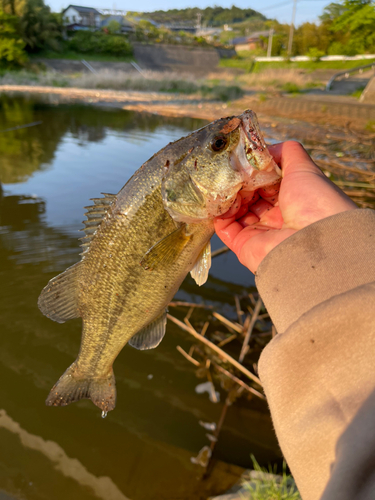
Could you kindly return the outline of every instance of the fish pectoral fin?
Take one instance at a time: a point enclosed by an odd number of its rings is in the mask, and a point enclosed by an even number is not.
[[[186,232],[186,224],[184,224],[151,247],[141,260],[140,264],[147,270],[153,270],[161,265],[169,265],[175,262],[191,238]]]
[[[70,319],[80,317],[78,305],[79,288],[78,283],[81,267],[80,262],[72,266],[62,273],[49,281],[49,282],[42,291],[38,299],[38,306],[42,313],[49,318],[57,322],[62,323]]]
[[[163,313],[132,337],[127,343],[138,350],[146,350],[156,348],[160,343],[165,335],[167,318],[167,312],[163,310]]]
[[[190,272],[191,276],[196,282],[198,286],[202,285],[207,281],[211,264],[211,245],[209,241],[200,253],[197,259],[193,268]]]

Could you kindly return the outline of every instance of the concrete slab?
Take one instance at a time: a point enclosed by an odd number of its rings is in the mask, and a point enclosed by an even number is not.
[[[360,102],[368,104],[375,104],[375,74],[368,83],[361,96],[360,101]]]

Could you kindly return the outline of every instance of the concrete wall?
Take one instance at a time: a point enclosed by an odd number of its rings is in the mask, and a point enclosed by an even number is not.
[[[35,59],[36,62],[40,62],[44,64],[48,68],[52,69],[61,73],[74,73],[89,72],[89,69],[85,66],[84,66],[80,60],[51,59]],[[90,65],[97,71],[105,70],[120,71],[128,73],[130,72],[135,73],[137,72],[133,66],[129,63],[121,62],[111,62],[93,61],[89,61]]]
[[[201,73],[206,73],[214,70],[218,65],[220,58],[218,51],[213,48],[202,48],[161,44],[151,45],[137,43],[133,44],[135,58],[142,69],[146,69],[158,71],[169,71]]]
[[[360,101],[361,102],[369,104],[375,104],[375,74],[370,80],[368,83],[361,96]]]

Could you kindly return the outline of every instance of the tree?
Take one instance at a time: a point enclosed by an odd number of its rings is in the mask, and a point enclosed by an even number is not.
[[[350,35],[348,50],[353,52],[353,53],[364,52],[375,49],[375,4],[370,0],[345,0],[343,4],[345,10],[341,15],[334,20],[331,28],[333,32],[349,33]]]
[[[19,31],[19,21],[17,17],[9,14],[7,14],[0,10],[0,31],[1,35],[0,40],[0,65],[5,66],[8,68],[14,66],[22,65],[26,61],[27,57],[25,51],[24,52],[25,45],[18,33]]]
[[[341,3],[332,3],[327,6],[320,17],[322,24],[330,33],[331,42],[327,53],[334,54],[343,54],[352,55],[375,50],[375,8],[374,3],[369,0],[345,0]]]
[[[44,4],[44,0],[26,0],[26,2],[20,25],[23,40],[26,44],[26,50],[30,52],[36,52],[41,49],[48,48],[59,50],[59,45],[58,40],[61,35],[61,27],[58,23],[57,18],[51,14],[49,7]]]
[[[108,32],[111,34],[116,34],[121,32],[121,25],[118,21],[114,20],[112,20],[108,23],[107,28]]]

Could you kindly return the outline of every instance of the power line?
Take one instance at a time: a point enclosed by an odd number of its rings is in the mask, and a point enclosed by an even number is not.
[[[272,5],[268,7],[260,9],[263,10],[261,11],[268,10],[279,7],[287,5],[293,3],[293,0],[289,0],[276,4]]]

